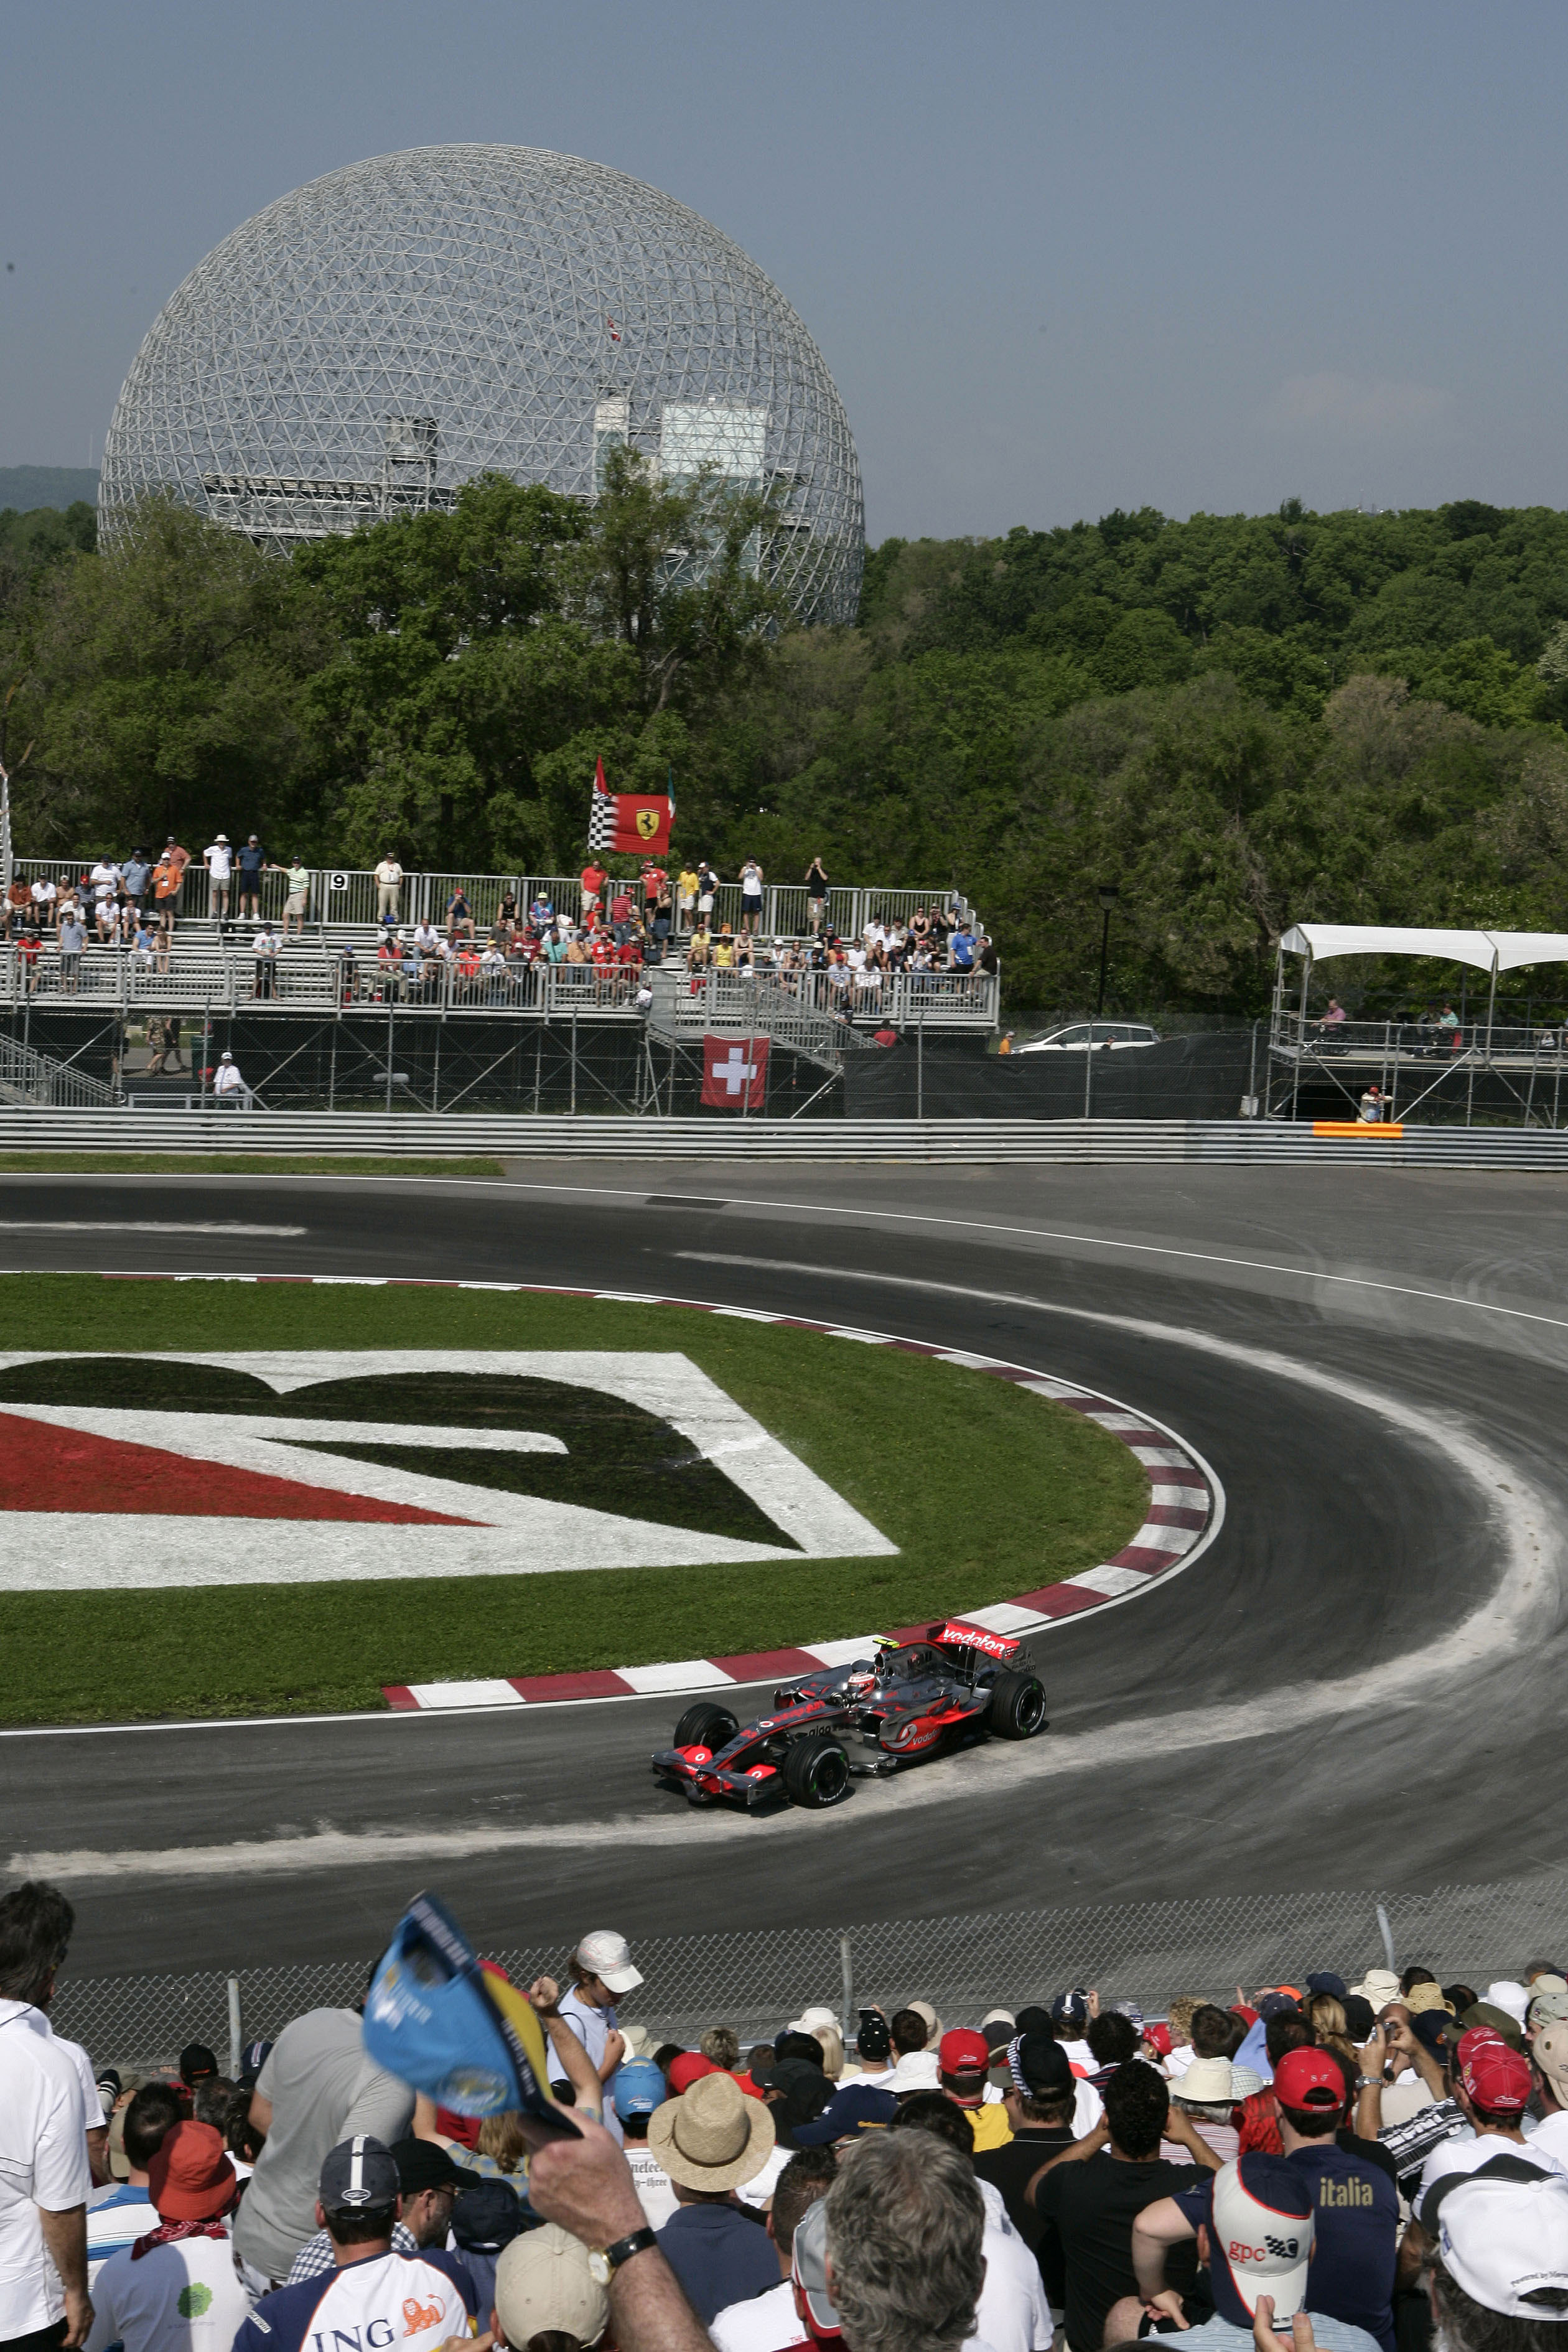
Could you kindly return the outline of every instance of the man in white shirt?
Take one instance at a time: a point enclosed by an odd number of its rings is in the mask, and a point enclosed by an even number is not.
[[[214,1078],[214,1093],[218,1101],[235,1108],[243,1103],[246,1088],[242,1075],[230,1052],[225,1051],[221,1055]]]
[[[1553,2021],[1537,2028],[1531,2039],[1530,2053],[1534,2073],[1542,2119],[1529,2138],[1528,2152],[1532,2158],[1543,2149],[1568,2165],[1568,2022]]]
[[[789,2157],[776,2181],[765,2226],[778,2255],[782,2275],[780,2285],[720,2310],[708,2329],[718,2352],[781,2352],[802,2342],[802,2329],[795,2305],[791,2272],[795,2231],[810,2208],[828,2192],[838,2167],[831,2148],[805,2148]]]
[[[398,919],[400,893],[404,879],[404,871],[396,857],[384,856],[373,871],[377,889],[377,919]]]
[[[626,2046],[617,2026],[616,2000],[643,1983],[642,1974],[632,1965],[626,1940],[615,1931],[597,1931],[584,1937],[574,1955],[573,1988],[559,2001],[559,2015],[583,2044],[602,2084],[608,2083],[621,2063]],[[605,2122],[618,2141],[624,2137],[613,2106],[605,2106]],[[565,2082],[564,2068],[552,2062],[552,2083]]]
[[[233,865],[232,850],[226,836],[219,833],[213,844],[203,854],[210,879],[210,914],[220,922],[227,918]]]
[[[71,1906],[55,1887],[26,1881],[0,1900],[0,2344],[57,2341],[70,2348],[85,2345],[93,2316],[86,2273],[86,2205],[90,2188],[83,2090],[76,2064],[47,2029],[36,2031],[33,2019],[47,2005],[75,1920]]]
[[[110,2258],[100,2273],[88,2352],[107,2352],[117,2343],[124,2352],[226,2352],[252,2310],[250,2297],[237,2272],[226,2221],[238,2198],[238,2179],[216,2127],[184,2119],[167,2130],[148,2168],[155,2220],[143,2237]]]
[[[1531,2161],[1546,2168],[1568,2172],[1568,2163],[1560,2163],[1549,2141],[1542,2145],[1540,2130],[1527,2142],[1521,2126],[1533,2084],[1530,2063],[1521,2053],[1511,2049],[1493,2029],[1482,2026],[1465,2033],[1458,2046],[1453,2098],[1473,2127],[1472,2136],[1446,2138],[1431,2150],[1423,2168],[1417,2208],[1436,2180],[1449,2173],[1472,2171],[1511,2147],[1528,2154]]]
[[[658,2230],[672,2217],[679,2202],[670,2178],[647,2143],[647,2119],[669,2095],[661,2070],[649,2059],[633,2059],[622,2064],[616,2074],[612,2110],[624,2134],[624,2149],[648,2227]]]

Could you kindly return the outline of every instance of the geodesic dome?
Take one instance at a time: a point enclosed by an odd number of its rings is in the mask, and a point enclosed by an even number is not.
[[[689,478],[705,463],[739,485],[773,488],[778,509],[759,554],[803,621],[851,621],[857,606],[864,546],[861,483],[847,421],[822,357],[800,319],[762,270],[705,219],[651,187],[595,163],[519,146],[460,144],[405,151],[332,172],[268,205],[219,244],[174,293],[151,328],[122,386],[107,437],[100,488],[100,521],[111,539],[137,498],[163,491],[257,539],[287,544],[451,500],[458,486],[485,469],[591,499],[609,445],[626,441],[671,478]]]

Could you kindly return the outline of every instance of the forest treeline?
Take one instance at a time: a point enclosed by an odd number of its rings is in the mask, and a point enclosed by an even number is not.
[[[0,515],[0,690],[19,850],[69,854],[224,830],[318,862],[371,864],[390,846],[411,866],[563,872],[580,864],[594,761],[627,789],[676,785],[678,851],[795,880],[818,851],[837,880],[963,887],[1000,940],[1011,1002],[1068,1008],[1091,989],[1100,939],[1097,885],[1116,883],[1111,993],[1126,1008],[1250,1013],[1267,1000],[1279,930],[1295,919],[1568,929],[1568,514],[1459,502],[1433,511],[1193,518],[1177,523],[1149,510],[995,540],[886,541],[869,554],[858,626],[794,629],[750,558],[769,520],[764,503],[658,485],[626,460],[594,507],[492,478],[469,486],[452,512],[395,520],[279,559],[173,505],[143,509],[131,535],[98,552],[87,508]]]

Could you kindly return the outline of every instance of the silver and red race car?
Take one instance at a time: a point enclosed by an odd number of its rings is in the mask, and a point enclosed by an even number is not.
[[[923,1637],[878,1640],[874,1654],[837,1668],[823,1668],[782,1684],[773,1692],[773,1713],[742,1728],[731,1710],[709,1699],[690,1706],[676,1725],[673,1746],[651,1758],[656,1778],[700,1806],[728,1799],[753,1810],[784,1799],[811,1809],[831,1807],[847,1796],[853,1777],[887,1777],[905,1763],[971,1743],[986,1732],[1013,1740],[1031,1738],[1046,1724],[1046,1692],[1023,1646],[1014,1639],[962,1621],[949,1620],[931,1626]]]

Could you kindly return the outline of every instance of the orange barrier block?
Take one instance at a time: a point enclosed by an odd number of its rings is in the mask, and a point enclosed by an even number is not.
[[[1374,1140],[1399,1139],[1404,1134],[1403,1123],[1383,1123],[1342,1122],[1320,1120],[1313,1122],[1312,1130],[1315,1137],[1334,1138],[1358,1138]]]

